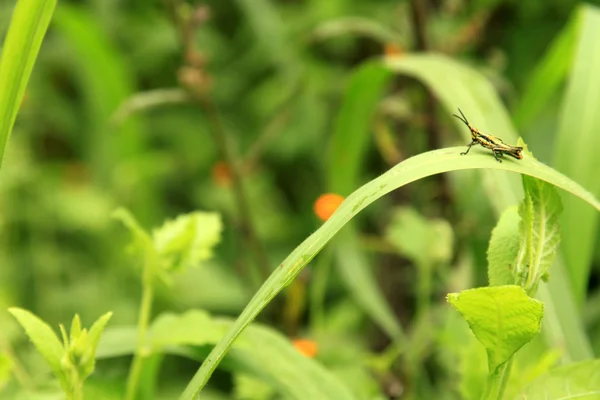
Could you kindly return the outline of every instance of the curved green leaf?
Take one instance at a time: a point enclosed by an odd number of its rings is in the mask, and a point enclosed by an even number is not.
[[[44,36],[49,25],[57,0],[20,0],[15,7],[0,58],[0,104],[0,165],[1,165],[6,145],[9,139],[31,73]]]
[[[533,176],[553,184],[583,199],[600,211],[600,203],[588,192],[580,186],[563,175],[529,156],[525,155],[523,160],[506,160],[502,163],[496,162],[491,154],[481,149],[474,150],[467,156],[460,156],[463,147],[452,147],[428,152],[412,157],[397,165],[379,177],[362,186],[347,198],[329,220],[301,244],[280,264],[255,295],[227,333],[215,347],[180,397],[182,399],[193,399],[206,383],[214,370],[234,341],[264,307],[286,286],[291,283],[296,276],[336,233],[360,211],[382,196],[404,185],[425,177],[440,173],[459,170],[483,168],[510,171]]]

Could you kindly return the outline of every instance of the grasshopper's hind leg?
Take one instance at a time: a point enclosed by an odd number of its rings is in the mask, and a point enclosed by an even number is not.
[[[470,148],[474,145],[478,143],[476,141],[472,141],[468,146],[467,150],[464,152],[459,153],[462,155],[467,155],[470,150]]]

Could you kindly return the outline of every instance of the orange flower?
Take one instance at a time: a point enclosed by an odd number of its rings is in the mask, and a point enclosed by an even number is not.
[[[386,43],[384,49],[384,54],[387,56],[399,56],[403,54],[404,52],[402,48],[396,44],[392,43]]]
[[[318,352],[318,348],[316,342],[312,340],[306,339],[294,339],[292,342],[297,351],[303,355],[309,358],[314,358]]]
[[[344,197],[337,194],[331,193],[321,195],[315,202],[314,205],[314,211],[318,218],[324,221],[328,220],[332,214],[336,211],[340,204],[344,201]]]
[[[229,167],[225,162],[219,161],[213,166],[212,171],[212,176],[213,180],[218,186],[227,187],[231,185],[232,180],[231,173]]]

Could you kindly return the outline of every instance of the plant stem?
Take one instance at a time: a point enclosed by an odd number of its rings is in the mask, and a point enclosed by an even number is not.
[[[67,395],[67,399],[70,400],[83,400],[83,383],[79,378],[73,387],[71,393]]]
[[[146,263],[145,261],[142,283],[142,297],[141,306],[138,323],[138,330],[136,351],[134,357],[127,382],[125,400],[135,400],[137,393],[137,389],[142,370],[143,362],[146,357],[146,335],[150,319],[153,295],[152,278],[152,266],[150,260],[151,256],[146,256]]]
[[[487,379],[486,386],[481,398],[483,400],[501,400],[503,396],[508,380],[512,366],[514,357],[506,363],[499,368],[500,369],[489,374]]]

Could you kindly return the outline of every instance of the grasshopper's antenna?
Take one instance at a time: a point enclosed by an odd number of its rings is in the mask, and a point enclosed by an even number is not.
[[[457,118],[463,122],[463,123],[469,127],[470,123],[469,125],[468,121],[460,109],[459,107],[458,110],[460,113],[462,117],[462,118],[459,116],[455,114],[452,115]]]

